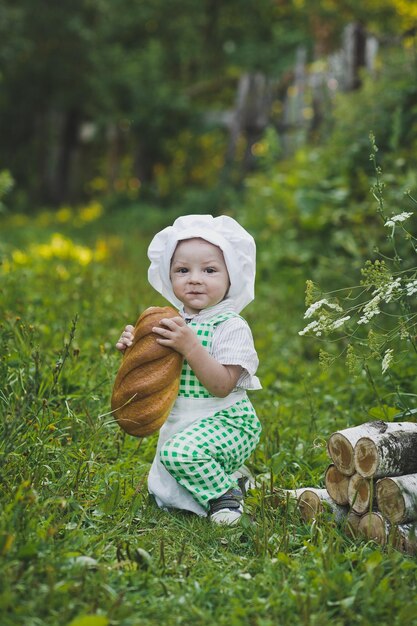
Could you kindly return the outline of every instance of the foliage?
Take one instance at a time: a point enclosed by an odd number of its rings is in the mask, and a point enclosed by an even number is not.
[[[122,433],[109,413],[109,397],[120,358],[113,347],[123,325],[150,304],[162,304],[146,283],[146,246],[153,232],[166,224],[167,215],[155,208],[141,206],[118,213],[118,218],[87,206],[32,217],[13,215],[2,219],[9,236],[3,250],[0,339],[2,343],[1,375],[0,514],[0,602],[3,625],[54,624],[130,626],[165,621],[170,624],[274,624],[316,624],[410,623],[417,617],[412,599],[416,581],[416,562],[392,550],[348,539],[327,514],[313,527],[302,523],[292,502],[276,496],[275,487],[320,486],[326,464],[325,438],[336,428],[366,420],[377,400],[364,379],[347,386],[344,371],[335,364],[330,374],[319,370],[298,331],[301,318],[304,275],[296,264],[282,268],[276,290],[271,288],[268,261],[286,238],[286,232],[263,244],[257,301],[244,313],[252,325],[261,361],[260,374],[265,389],[252,397],[265,428],[262,440],[250,463],[259,480],[247,501],[247,513],[240,529],[218,528],[188,514],[161,512],[146,494],[146,475],[155,450],[155,436],[139,441]],[[15,262],[18,252],[25,256],[24,263]],[[107,254],[95,255],[96,249],[105,249]]]
[[[362,278],[360,285],[346,288],[340,287],[333,293],[322,293],[318,287],[308,280],[306,294],[307,310],[304,315],[305,320],[311,320],[299,335],[311,334],[317,337],[333,337],[341,347],[341,354],[345,355],[347,364],[352,372],[359,373],[364,369],[369,373],[368,362],[375,359],[381,363],[381,370],[384,375],[397,361],[403,371],[413,363],[417,349],[415,342],[416,330],[416,319],[413,303],[417,287],[417,268],[415,264],[416,238],[406,225],[414,213],[406,211],[388,216],[384,200],[382,171],[376,160],[378,149],[371,133],[371,160],[374,164],[376,179],[372,192],[377,202],[377,213],[381,219],[383,228],[389,233],[384,235],[391,247],[391,256],[384,240],[380,249],[376,249],[377,260],[367,260],[361,270]],[[321,362],[330,368],[336,356],[322,350]],[[417,202],[408,191],[405,197],[415,206]],[[408,401],[403,402],[405,408],[409,408],[408,402],[415,395],[408,392]]]
[[[326,511],[312,526],[302,522],[293,502],[276,489],[322,485],[327,462],[326,440],[332,431],[374,419],[390,419],[412,407],[416,393],[414,356],[408,348],[397,364],[399,352],[388,352],[401,344],[396,316],[386,336],[364,336],[364,347],[379,352],[377,366],[361,357],[355,376],[347,374],[344,363],[334,357],[343,349],[352,367],[358,364],[358,355],[345,338],[326,345],[325,368],[318,368],[319,341],[301,338],[304,281],[312,279],[308,303],[334,321],[343,317],[341,292],[333,298],[316,287],[326,284],[326,291],[340,288],[341,276],[353,298],[361,269],[363,298],[357,312],[364,316],[366,301],[383,294],[386,313],[397,314],[399,305],[413,304],[414,280],[415,254],[411,212],[414,200],[415,92],[407,76],[410,64],[392,71],[384,65],[379,81],[365,80],[364,91],[341,97],[335,104],[331,133],[322,144],[302,145],[293,156],[277,161],[282,154],[277,134],[271,127],[255,148],[260,169],[247,179],[243,196],[212,185],[209,194],[189,193],[183,202],[161,209],[137,200],[132,160],[126,162],[123,175],[126,206],[116,201],[109,212],[98,201],[80,207],[64,206],[32,214],[9,212],[1,217],[2,232],[8,232],[0,247],[0,378],[0,613],[3,626],[142,626],[154,624],[287,625],[399,625],[416,623],[416,561],[392,549],[349,538]],[[153,234],[182,212],[216,210],[236,216],[255,236],[258,247],[257,299],[244,313],[252,327],[259,356],[263,390],[251,395],[265,431],[249,464],[257,477],[257,487],[250,492],[240,528],[211,527],[206,520],[179,512],[161,512],[146,493],[146,475],[155,451],[156,437],[137,440],[122,433],[109,412],[109,398],[120,358],[113,347],[122,327],[146,307],[164,303],[146,284],[146,247]],[[99,97],[83,104],[106,123],[125,106],[133,115],[140,90],[132,79],[138,71],[157,100],[155,127],[143,128],[152,103],[145,102],[136,119],[136,132],[149,132],[175,164],[160,177],[170,188],[190,182],[180,167],[189,153],[213,155],[222,139],[202,133],[175,128],[188,105],[174,88],[214,75],[220,61],[235,51],[219,38],[212,66],[209,36],[205,55],[188,55],[200,49],[199,36],[217,15],[224,33],[244,33],[257,11],[270,18],[269,3],[256,3],[246,15],[238,3],[205,3],[181,3],[143,3],[101,2],[77,3],[78,18],[59,25],[64,41],[70,29],[97,45],[75,46],[90,55],[92,66],[101,55],[126,73],[115,88],[116,71],[100,83]],[[0,10],[16,25],[13,38],[6,28],[0,54],[23,73],[31,1],[18,5],[6,1]],[[373,196],[368,193],[373,165],[369,160],[368,125],[375,120],[384,172],[374,171]],[[265,61],[271,41],[263,29],[247,40],[248,56],[254,64]],[[308,17],[302,2],[273,4],[287,20],[289,6],[298,8],[298,29],[284,40],[287,53]],[[408,347],[414,340],[414,312],[400,310],[407,325]],[[258,59],[248,53],[262,34],[266,41]],[[151,76],[160,78],[170,71],[163,98]],[[314,3],[321,18],[338,3]],[[47,52],[52,43],[46,36],[43,61],[53,64],[56,59]],[[182,30],[186,10],[194,22]],[[373,246],[392,259],[374,257]],[[171,44],[181,31],[185,36],[176,47]],[[33,167],[33,151],[28,147],[28,167]],[[212,171],[200,174],[213,185]],[[96,189],[103,188],[103,177],[96,176]],[[402,201],[399,194],[409,187],[411,192]],[[146,76],[144,59],[153,70]],[[58,91],[51,90],[54,108]],[[172,110],[172,123],[163,116]],[[377,5],[364,2],[363,10]]]
[[[226,114],[234,105],[239,78],[246,72],[263,72],[283,93],[294,64],[295,51],[301,45],[309,49],[311,59],[340,47],[341,34],[346,23],[357,21],[379,36],[400,35],[413,26],[414,12],[400,0],[333,2],[313,2],[308,12],[304,1],[278,2],[271,0],[230,1],[224,4],[214,0],[203,3],[179,0],[130,3],[125,0],[75,0],[71,3],[45,3],[41,13],[33,0],[22,0],[18,6],[11,0],[4,0],[0,9],[0,59],[1,63],[0,122],[0,167],[9,167],[18,185],[12,201],[22,209],[28,193],[35,204],[57,205],[69,199],[90,197],[99,179],[102,193],[133,191],[145,196],[148,192],[167,194],[166,172],[172,163],[178,171],[182,157],[184,136],[193,135],[188,143],[199,162],[185,161],[182,177],[169,182],[168,187],[209,186],[226,154]],[[211,159],[213,143],[218,147],[217,159]],[[214,114],[218,121],[214,126],[207,119]],[[403,123],[407,127],[405,106]]]

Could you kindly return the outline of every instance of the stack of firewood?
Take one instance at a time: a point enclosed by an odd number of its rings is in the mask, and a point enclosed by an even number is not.
[[[326,444],[332,463],[328,466],[324,478],[326,489],[306,488],[294,491],[303,520],[311,520],[327,506],[331,509],[337,522],[342,523],[350,535],[361,535],[385,545],[389,541],[396,547],[408,553],[417,554],[417,423],[408,422],[396,423],[374,421],[333,433]]]

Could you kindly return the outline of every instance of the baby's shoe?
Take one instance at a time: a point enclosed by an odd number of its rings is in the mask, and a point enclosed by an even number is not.
[[[240,488],[232,488],[218,498],[210,502],[210,507],[209,516],[211,521],[219,524],[232,525],[237,524],[243,512],[243,494]]]

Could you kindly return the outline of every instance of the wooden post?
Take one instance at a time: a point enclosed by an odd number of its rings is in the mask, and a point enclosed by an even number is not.
[[[387,428],[387,423],[383,421],[379,420],[378,421],[368,422],[358,426],[349,428],[334,432],[329,438],[327,444],[328,453],[338,470],[349,477],[355,473],[354,454],[354,449],[357,442],[360,438],[378,433],[385,432]]]
[[[377,482],[376,489],[378,507],[383,515],[392,523],[402,523],[406,522],[417,521],[417,474],[411,474],[397,477],[385,477]]]
[[[417,472],[417,423],[403,423],[401,424],[389,424],[390,428],[383,433],[360,438],[355,445],[354,458],[356,471],[364,477],[382,478],[388,476],[398,476]]]
[[[373,486],[372,481],[363,477],[358,474],[354,474],[349,480],[348,491],[348,500],[351,507],[354,512],[360,514],[364,513],[372,508],[374,498],[373,495]]]
[[[326,488],[333,501],[340,505],[347,505],[349,502],[348,493],[349,477],[339,471],[334,464],[330,464],[327,469],[325,475],[325,482]]]

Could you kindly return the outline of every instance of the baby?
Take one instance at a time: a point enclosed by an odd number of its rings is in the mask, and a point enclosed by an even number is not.
[[[213,522],[232,524],[237,523],[243,511],[244,481],[238,481],[236,473],[257,446],[261,431],[261,425],[246,392],[261,388],[256,372],[258,360],[249,326],[238,314],[254,297],[255,264],[255,244],[253,238],[233,219],[227,216],[189,215],[177,219],[174,224],[156,235],[149,246],[148,253],[151,263],[148,275],[151,285],[179,309],[178,317],[163,320],[153,329],[159,344],[171,347],[185,357],[178,396],[170,415],[160,431],[156,454],[148,478],[148,488],[160,507],[190,510],[200,515],[208,515]],[[128,325],[115,347],[122,351],[133,342],[133,326]]]

